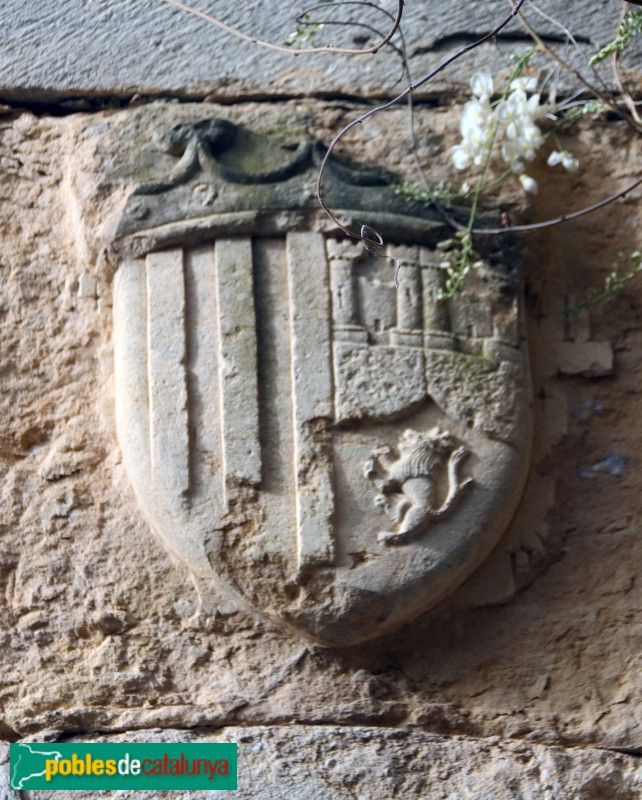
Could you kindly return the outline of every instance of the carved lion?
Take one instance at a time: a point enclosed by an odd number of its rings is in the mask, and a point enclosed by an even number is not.
[[[372,481],[378,492],[374,501],[398,527],[398,531],[381,531],[377,537],[386,544],[400,544],[423,532],[431,521],[442,518],[452,510],[464,489],[472,483],[472,478],[460,479],[458,473],[460,465],[469,454],[465,447],[457,445],[453,436],[448,432],[441,432],[436,428],[422,434],[408,428],[401,436],[397,447],[398,455],[394,456],[388,444],[376,448],[364,466],[364,476]],[[448,487],[447,495],[441,507],[433,508],[435,485],[440,472],[447,473]]]

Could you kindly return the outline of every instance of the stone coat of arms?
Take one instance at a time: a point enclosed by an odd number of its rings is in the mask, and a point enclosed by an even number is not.
[[[343,236],[315,207],[314,186],[321,147],[313,143],[282,145],[219,119],[160,130],[155,144],[177,159],[172,173],[141,184],[127,202],[114,247],[120,265],[114,283],[116,403],[117,432],[128,474],[145,517],[168,547],[186,563],[200,584],[309,638],[325,644],[354,644],[407,622],[448,596],[481,564],[500,541],[520,501],[530,460],[530,396],[520,320],[518,282],[504,263],[477,269],[455,300],[442,299],[444,273],[436,246],[445,233],[439,220],[393,194],[386,175],[344,160],[333,163],[328,177],[327,200],[346,219],[357,219],[383,232],[398,263],[398,289],[390,263]]]

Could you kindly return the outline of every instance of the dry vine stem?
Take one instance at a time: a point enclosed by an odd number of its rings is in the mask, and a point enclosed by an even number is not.
[[[320,53],[335,53],[353,55],[375,54],[391,40],[398,28],[403,14],[404,0],[397,0],[397,9],[395,18],[390,30],[381,40],[371,47],[362,49],[341,48],[329,45],[313,48],[297,49],[265,41],[244,33],[214,17],[176,0],[164,0],[162,1],[174,6],[185,12],[205,20],[210,23],[215,25],[230,34],[256,45],[292,55],[296,55]]]
[[[501,228],[473,228],[470,232],[476,235],[491,235],[538,230],[573,220],[597,210],[625,196],[642,184],[642,176],[618,191],[595,203],[568,214],[563,214],[551,219],[538,222],[520,225],[513,225]],[[519,20],[541,50],[554,60],[570,74],[577,78],[580,82],[601,100],[620,115],[637,132],[642,132],[636,120],[622,113],[619,107],[612,99],[598,90],[570,65],[565,62],[550,46],[543,41],[520,12]],[[628,11],[628,3],[621,16],[622,20]],[[626,102],[627,93],[623,91],[623,96]],[[457,225],[458,229],[465,229],[465,226]],[[619,61],[614,61],[614,67],[619,65]],[[629,98],[634,109],[633,101]],[[511,0],[507,0],[511,6]]]
[[[525,29],[537,45],[539,50],[547,55],[585,87],[589,91],[596,96],[606,105],[621,116],[636,132],[642,132],[632,121],[627,115],[623,114],[617,104],[612,97],[598,89],[595,85],[586,80],[575,68],[563,59],[551,46],[544,42],[537,32],[526,19],[521,12],[518,16],[520,22]],[[621,19],[623,19],[628,10],[628,6],[625,6]]]
[[[625,86],[621,68],[620,50],[616,49],[612,57],[612,61],[613,71],[617,87],[630,113],[630,122],[638,133],[642,133],[642,119],[639,115],[631,94],[627,90]],[[623,22],[631,7],[626,2],[620,17],[620,22]],[[637,4],[642,5],[642,0],[635,0]]]
[[[520,12],[527,0],[507,0],[511,11],[501,22],[484,36],[453,54],[432,71],[414,84],[411,80],[405,90],[392,99],[370,110],[348,124],[334,137],[326,151],[318,173],[316,189],[317,198],[322,208],[339,229],[352,238],[362,241],[367,250],[380,256],[372,247],[384,244],[381,235],[368,226],[362,226],[360,234],[349,230],[333,213],[323,199],[322,182],[326,167],[334,149],[346,133],[372,116],[393,106],[407,98],[411,101],[413,93],[462,56],[497,36],[516,16],[539,48],[607,105],[620,113],[637,132],[641,131],[639,116],[631,98],[623,88],[618,57],[614,58],[614,71],[625,102],[631,113],[627,116],[607,93],[600,91],[545,43]],[[359,49],[343,48],[327,45],[304,49],[296,49],[262,40],[242,32],[214,17],[176,0],[162,0],[166,3],[217,26],[228,33],[256,45],[292,55],[320,53],[338,53],[352,55],[374,54],[389,43],[400,27],[405,0],[397,0],[396,13],[389,32],[370,48]],[[595,211],[628,194],[642,184],[641,176],[622,189],[595,203],[573,212],[540,222],[496,228],[469,228],[456,221],[438,201],[433,199],[432,204],[447,224],[455,229],[477,235],[494,235],[543,229],[575,219]],[[642,0],[625,0],[636,4],[642,6]],[[406,60],[402,60],[407,71]]]
[[[400,22],[401,18],[397,18],[385,9],[370,0],[341,0],[341,7],[356,6],[374,9],[389,18],[391,22],[397,26],[395,32],[399,33],[401,40],[401,49],[391,42],[388,36],[384,37],[381,31],[373,26],[362,21],[348,20],[337,20],[327,19],[321,20],[303,19],[313,12],[328,8],[331,3],[322,3],[307,8],[296,17],[296,24],[305,24],[310,26],[321,25],[359,28],[373,33],[381,39],[388,38],[387,47],[397,54],[402,62],[402,75],[395,84],[401,81],[405,75],[410,73],[406,55],[406,46]],[[288,53],[292,54],[292,48],[288,48]],[[338,4],[333,7],[338,8]]]
[[[379,245],[383,243],[381,236],[374,230],[375,238],[371,239],[364,235],[364,230],[372,230],[366,227],[358,234],[345,227],[332,212],[324,201],[322,193],[322,179],[330,156],[334,148],[347,132],[357,125],[362,123],[373,115],[393,106],[413,93],[431,80],[453,62],[498,35],[519,12],[526,0],[517,0],[508,16],[503,19],[499,24],[484,36],[453,54],[427,75],[415,83],[410,83],[406,89],[391,100],[363,114],[343,128],[334,138],[330,144],[322,161],[317,179],[316,193],[318,201],[331,220],[348,236],[363,241],[367,249],[371,248],[372,244]],[[440,211],[440,206],[436,205],[436,209]]]
[[[642,184],[642,176],[619,191],[610,195],[602,200],[573,212],[540,222],[521,225],[513,225],[502,228],[472,228],[471,233],[478,235],[492,235],[536,230],[556,225],[573,220],[597,210],[623,197]]]

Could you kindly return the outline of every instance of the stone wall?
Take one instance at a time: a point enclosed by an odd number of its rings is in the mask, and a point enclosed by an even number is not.
[[[242,798],[452,798],[456,800],[632,800],[640,795],[640,583],[641,527],[638,389],[642,376],[639,352],[642,285],[638,275],[607,305],[565,314],[597,287],[628,252],[640,247],[640,190],[592,215],[512,241],[506,258],[521,265],[533,400],[533,455],[523,498],[505,537],[474,575],[434,609],[372,641],[344,647],[322,647],[224,599],[203,596],[191,571],[162,544],[144,518],[128,477],[115,433],[112,286],[116,265],[110,247],[128,197],[141,181],[140,153],[153,180],[174,162],[168,155],[151,155],[152,133],[161,126],[218,117],[273,137],[312,136],[326,143],[363,106],[344,98],[309,98],[307,62],[286,62],[305,74],[288,78],[281,60],[257,61],[232,82],[219,47],[202,47],[203,29],[191,20],[169,40],[168,23],[183,20],[166,7],[138,13],[134,4],[88,3],[86,20],[66,3],[56,20],[38,3],[28,26],[24,6],[8,4],[9,20],[34,48],[34,59],[2,47],[4,111],[0,126],[1,335],[0,532],[0,730],[4,741],[238,741],[239,793]],[[637,175],[642,145],[621,123],[604,119],[597,125],[582,124],[565,142],[581,160],[581,170],[569,177],[536,163],[540,192],[528,205],[516,183],[505,202],[512,218],[539,219],[597,200]],[[341,152],[401,174],[411,174],[404,109],[393,109],[350,131]],[[459,112],[447,98],[416,109],[418,154],[430,164],[430,179],[453,180],[448,148],[456,141]],[[348,79],[346,69],[314,62],[326,95],[373,91],[376,67]],[[161,94],[226,97],[226,102],[172,102],[140,96]],[[146,49],[151,28],[169,54],[159,59]],[[45,60],[42,42],[54,28],[62,43]],[[84,36],[92,39],[105,70],[95,73]],[[444,52],[438,31],[428,37],[427,58]],[[118,97],[112,108],[94,108],[96,95]],[[6,754],[0,796],[11,798]],[[126,28],[125,38],[106,37],[116,22]],[[493,223],[502,210],[490,204],[483,211]],[[22,791],[23,798],[46,798],[48,793]],[[471,65],[455,73],[453,92]],[[110,47],[131,57],[119,62]],[[250,52],[234,45],[235,59]]]
[[[149,3],[144,0],[85,0],[81,3],[60,2],[55,11],[37,0],[6,0],[3,11],[8,34],[0,56],[0,96],[48,101],[54,98],[148,95],[207,97],[233,100],[255,96],[345,95],[387,95],[397,78],[398,58],[382,51],[376,58],[322,55],[293,57],[269,50],[257,51],[204,20],[186,14],[164,2]],[[510,11],[505,0],[470,0],[466,3],[447,3],[443,0],[438,3],[407,3],[402,21],[415,80],[461,47],[470,44]],[[608,0],[599,4],[586,0],[567,5],[554,0],[541,0],[537,8],[556,19],[555,23],[531,11],[529,17],[550,44],[564,43],[564,26],[570,26],[581,50],[591,53],[608,40],[622,0]],[[297,27],[294,18],[299,9],[275,1],[238,3],[221,0],[214,5],[206,2],[192,4],[197,10],[211,14],[248,35],[279,44]],[[531,46],[529,35],[514,22],[505,40],[473,53],[425,88],[429,96],[467,87],[468,77],[475,70]],[[332,33],[331,43],[353,48],[362,46],[361,32],[339,30]],[[391,22],[382,12],[373,16],[374,26],[386,31]],[[397,3],[387,0],[380,7],[394,15]],[[383,76],[389,71],[395,75],[389,81]]]

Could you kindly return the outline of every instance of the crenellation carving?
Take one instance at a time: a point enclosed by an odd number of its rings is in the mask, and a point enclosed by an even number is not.
[[[512,361],[521,357],[515,351],[519,343],[517,299],[508,292],[497,299],[493,292],[462,291],[456,298],[448,300],[442,296],[445,284],[445,270],[437,261],[434,252],[425,247],[389,247],[386,254],[397,263],[398,288],[394,292],[391,275],[387,280],[371,274],[373,263],[364,258],[364,251],[356,251],[353,243],[341,247],[341,240],[329,239],[327,248],[330,264],[333,301],[333,328],[339,340],[375,346],[417,347],[427,349],[457,351],[487,359]],[[493,275],[493,281],[502,280]]]
[[[329,239],[326,245],[330,266],[332,294],[334,380],[337,394],[336,409],[339,419],[361,418],[386,419],[397,415],[413,397],[417,403],[425,385],[427,392],[438,377],[431,374],[431,364],[436,363],[433,354],[452,353],[452,370],[465,369],[460,379],[468,397],[474,396],[473,384],[488,385],[483,375],[489,374],[497,363],[520,362],[522,355],[518,347],[518,308],[514,287],[500,274],[480,269],[477,282],[462,289],[455,298],[444,299],[445,270],[438,261],[436,251],[416,246],[389,247],[386,255],[397,258],[398,288],[394,287],[393,274],[388,260],[355,251],[353,244],[342,248],[340,240]],[[509,427],[495,419],[496,404],[489,416],[479,408],[483,401],[477,399],[471,412],[472,425],[509,432]],[[425,380],[422,374],[424,362],[427,370]]]
[[[445,288],[445,271],[435,259],[434,252],[423,246],[420,250],[423,333],[423,345],[425,349],[448,350],[456,350],[456,338],[452,332],[448,302],[442,295]]]
[[[367,262],[358,264],[356,280],[358,311],[358,321],[368,332],[368,341],[373,345],[389,345],[391,331],[397,327],[397,297],[393,282],[370,276],[368,267],[372,265]]]
[[[398,268],[397,310],[396,319],[396,330],[413,331],[420,337],[422,328],[421,279],[421,270],[417,258],[413,261],[407,262],[401,261]],[[421,340],[417,346],[422,346]]]
[[[326,240],[326,246],[327,256],[331,265],[337,260],[343,260],[351,263],[363,257],[364,253],[363,245],[360,241],[344,237],[341,238],[329,237]]]
[[[457,302],[450,304],[450,316],[452,323],[452,329],[462,344],[470,340],[477,340],[491,337],[493,333],[493,323],[490,309],[487,304],[475,296],[468,295],[457,298]]]
[[[331,262],[331,284],[333,299],[334,323],[337,328],[346,328],[357,327],[357,313],[354,280],[352,262],[344,259],[336,259]]]
[[[455,343],[451,326],[448,302],[442,297],[442,293],[445,288],[445,272],[443,268],[426,260],[427,249],[422,247],[422,262],[421,276],[422,280],[423,318],[424,332],[428,347],[435,346],[439,349],[455,349]]]

